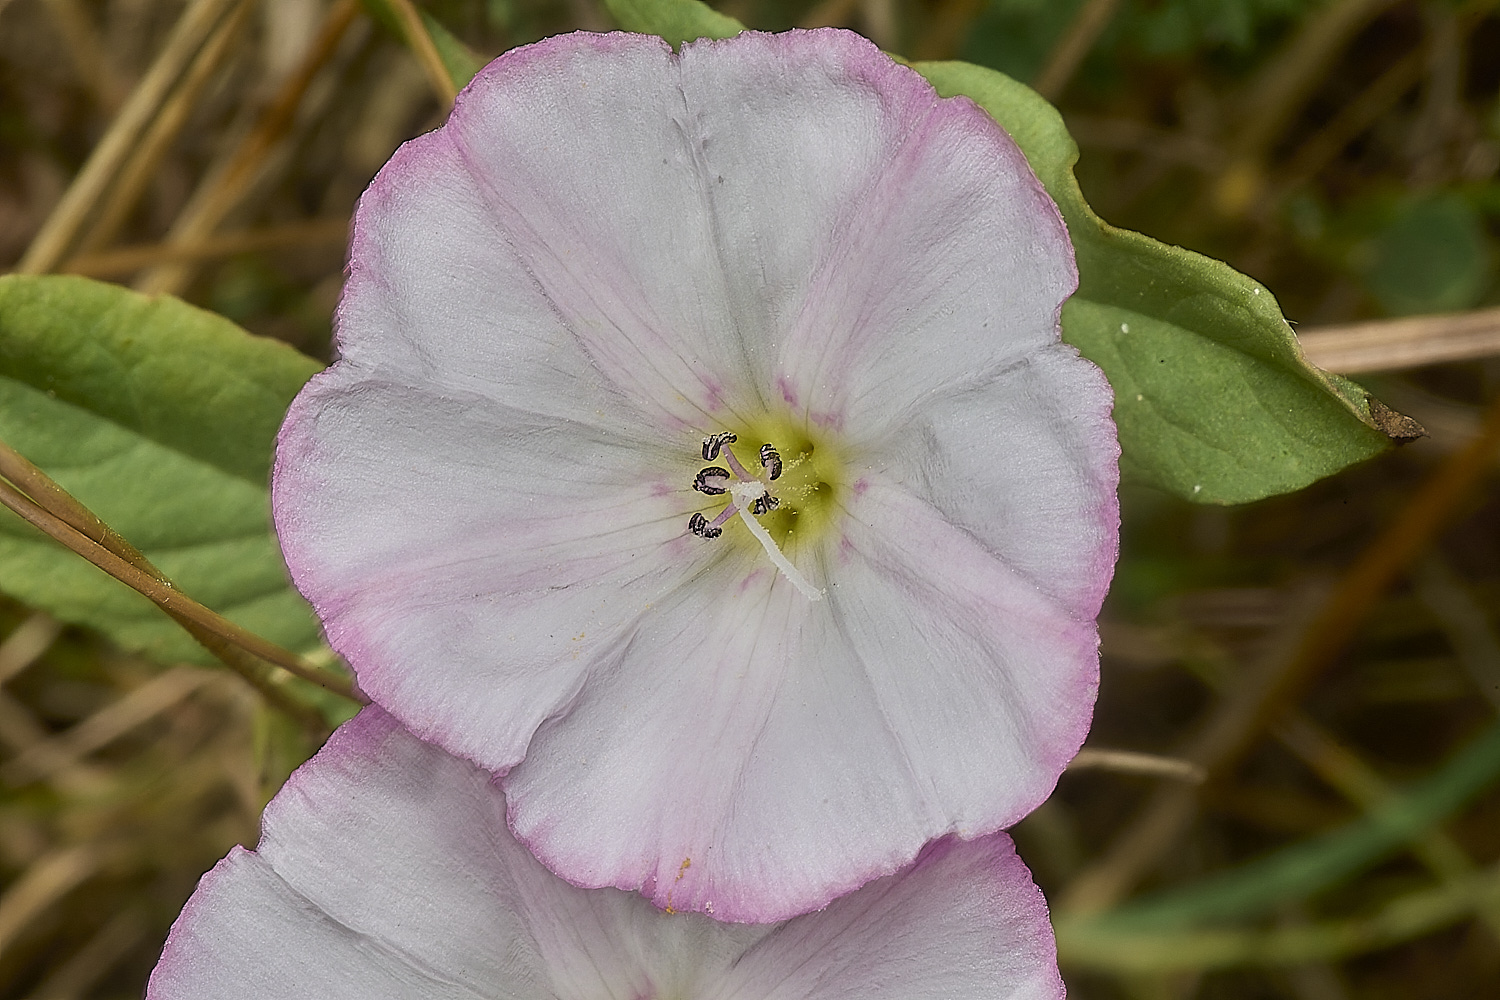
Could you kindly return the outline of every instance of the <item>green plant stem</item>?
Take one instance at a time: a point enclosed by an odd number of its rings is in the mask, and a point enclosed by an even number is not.
[[[168,579],[143,554],[101,520],[90,510],[6,442],[0,440],[0,477],[15,485],[37,505],[112,553],[163,582]]]
[[[107,573],[146,596],[176,620],[196,626],[190,632],[201,641],[199,630],[337,695],[362,704],[369,703],[349,681],[312,668],[298,656],[246,630],[175,589],[169,580],[142,567],[38,503],[9,482],[0,480],[0,502],[28,522]],[[218,656],[221,647],[216,643],[206,647]],[[53,483],[56,493],[66,493]]]

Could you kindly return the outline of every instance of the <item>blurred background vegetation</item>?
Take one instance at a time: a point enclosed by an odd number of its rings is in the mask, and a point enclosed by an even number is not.
[[[1500,339],[1500,0],[728,0],[720,9],[759,29],[844,24],[911,58],[964,58],[1027,80],[1058,104],[1083,153],[1077,169],[1085,195],[1108,221],[1221,258],[1267,284],[1301,329],[1431,314],[1464,314],[1411,327],[1399,352],[1313,358],[1353,376],[1429,429],[1425,439],[1298,493],[1238,508],[1194,506],[1136,486],[1125,487],[1123,556],[1103,620],[1104,671],[1091,755],[1015,836],[1055,907],[1069,988],[1075,998],[1447,998],[1500,996],[1500,640],[1500,495],[1495,490],[1500,360],[1472,347],[1457,362],[1422,348],[1465,322]],[[185,298],[326,359],[350,212],[361,189],[400,142],[440,123],[445,103],[399,29],[404,3],[301,0],[0,0],[0,266],[87,274]],[[147,661],[15,603],[0,606],[0,1000],[138,997],[170,923],[201,873],[236,843],[254,845],[259,808],[327,732],[276,710],[229,672]],[[434,0],[420,9],[484,58],[556,32],[613,26],[597,0]],[[85,211],[63,198],[88,161],[109,154],[113,168]],[[1152,753],[1170,760],[1136,761],[1111,751]]]

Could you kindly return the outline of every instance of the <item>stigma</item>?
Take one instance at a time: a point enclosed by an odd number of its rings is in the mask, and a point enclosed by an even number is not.
[[[811,601],[821,600],[825,593],[808,581],[784,554],[766,529],[757,519],[780,506],[780,500],[772,493],[768,484],[777,480],[783,471],[783,462],[776,448],[770,443],[763,444],[758,452],[763,477],[750,473],[738,460],[731,447],[737,440],[736,434],[725,432],[703,438],[701,454],[705,461],[723,460],[728,467],[707,466],[697,474],[692,485],[695,490],[710,496],[729,495],[730,501],[711,522],[703,513],[694,513],[689,522],[689,531],[700,537],[711,539],[721,536],[724,523],[737,514],[777,568],[805,598]]]

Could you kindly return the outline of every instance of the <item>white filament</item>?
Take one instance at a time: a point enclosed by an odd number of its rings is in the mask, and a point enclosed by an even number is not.
[[[764,527],[749,511],[753,503],[768,492],[765,486],[758,481],[734,483],[729,489],[738,506],[738,513],[750,531],[763,547],[773,563],[808,601],[817,601],[823,598],[824,592],[811,584],[784,555]]]

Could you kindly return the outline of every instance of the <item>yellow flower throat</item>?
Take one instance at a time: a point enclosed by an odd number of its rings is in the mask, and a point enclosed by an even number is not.
[[[710,463],[695,477],[694,488],[709,496],[726,498],[726,504],[716,510],[694,514],[688,527],[703,538],[718,538],[728,529],[731,537],[758,544],[788,580],[809,600],[820,600],[824,594],[802,575],[788,557],[788,553],[804,550],[833,524],[839,504],[843,465],[830,445],[819,436],[781,419],[747,425],[743,432],[721,432],[702,439],[702,458]]]

